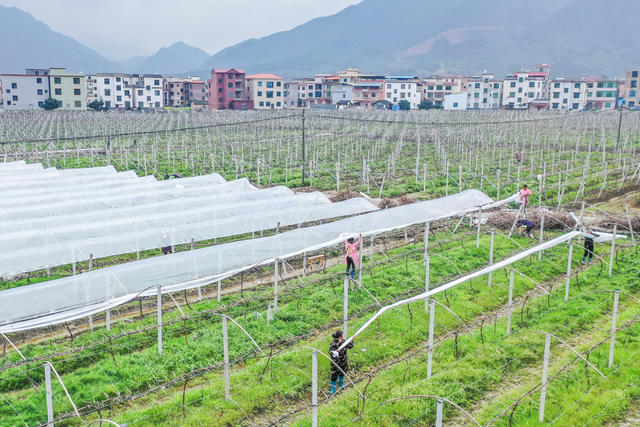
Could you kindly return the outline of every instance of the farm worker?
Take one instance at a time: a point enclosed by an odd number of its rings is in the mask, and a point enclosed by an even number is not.
[[[521,163],[522,161],[522,151],[518,151],[516,154],[516,159],[518,163]]]
[[[329,351],[331,358],[331,387],[330,392],[333,396],[335,392],[336,384],[336,379],[338,382],[338,386],[343,389],[344,386],[344,375],[348,370],[348,364],[347,349],[353,348],[353,341],[346,345],[342,350],[338,351],[339,348],[344,340],[343,331],[336,331],[331,335],[334,339],[330,346]]]
[[[525,183],[519,193],[520,200],[524,205],[525,208],[529,206],[529,199],[532,194],[532,192],[528,187]]]
[[[350,237],[345,242],[345,258],[346,270],[345,274],[348,276],[350,275],[352,279],[355,279],[355,269],[358,265],[359,259],[359,254],[358,250],[360,245],[362,241],[362,236],[360,235],[359,239],[356,243],[354,238]]]
[[[532,228],[534,227],[534,223],[531,221],[527,219],[521,219],[517,221],[517,225],[522,228],[520,228],[520,233],[525,232],[526,236],[535,239],[533,235],[531,233]]]
[[[599,237],[599,235],[594,233],[591,229],[588,229],[586,233],[583,233],[584,239],[584,253],[581,262],[583,265],[587,259],[589,264],[592,260],[594,248],[594,238]]]
[[[162,251],[163,255],[166,255],[172,253],[172,247],[171,242],[167,233],[165,231],[162,235],[162,242],[163,246],[162,247]]]

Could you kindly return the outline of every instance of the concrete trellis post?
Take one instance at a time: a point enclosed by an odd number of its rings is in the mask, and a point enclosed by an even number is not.
[[[428,380],[431,377],[432,371],[433,342],[434,338],[434,333],[435,311],[435,300],[430,301],[431,305],[429,314],[430,318],[429,323],[428,354],[427,377]]]
[[[425,222],[424,243],[424,255],[425,277],[425,292],[429,291],[430,285],[430,257],[428,252],[428,248],[430,227],[430,222]],[[428,299],[425,302],[425,313],[428,313]]]
[[[635,242],[635,237],[633,231],[632,223],[630,214],[628,204],[625,204],[625,209],[627,217],[629,230],[631,235],[631,239],[634,244]]]
[[[220,278],[217,282],[217,298],[218,306],[221,300],[221,280]]]
[[[51,379],[51,368],[49,364],[45,362],[44,369],[45,382],[46,396],[47,418],[47,427],[53,427],[54,425],[53,421],[54,417],[53,406],[52,392]]]
[[[161,286],[157,286],[157,315],[158,337],[158,353],[161,354],[163,353],[163,337],[162,330],[163,326],[162,321],[162,299]]]
[[[359,268],[358,275],[358,288],[362,288],[362,274],[363,254],[363,247],[362,241],[359,248],[358,256],[359,258],[358,270]]]
[[[313,350],[312,355],[312,427],[318,427],[318,378],[317,374],[318,366],[318,354],[317,350]]]
[[[614,294],[614,300],[612,318],[611,334],[610,343],[610,347],[608,367],[610,368],[613,366],[615,345],[616,334],[617,324],[617,319],[619,299],[619,292],[617,289]]]
[[[490,266],[493,265],[494,259],[494,250],[495,236],[495,232],[491,232],[490,243],[489,264]],[[491,270],[488,274],[488,287],[492,287],[492,272]]]
[[[573,249],[573,244],[571,243],[569,247],[566,278],[564,302],[567,302],[569,298],[569,292],[571,276],[572,263]]]
[[[510,270],[509,285],[508,304],[507,321],[506,334],[510,336],[511,330],[511,325],[513,306],[513,299],[514,277],[514,271],[513,269]]]
[[[437,400],[436,411],[436,420],[435,427],[442,427],[443,425],[443,400],[439,399]]]
[[[348,322],[348,303],[349,283],[349,279],[345,274],[343,285],[343,335],[348,336],[347,332]]]
[[[481,222],[482,218],[482,208],[480,207],[478,211],[478,220],[477,229],[476,244],[476,248],[478,249],[480,245]]]
[[[545,218],[544,213],[541,217],[540,229],[539,244],[542,244],[543,240],[544,224],[544,220]],[[542,251],[539,251],[538,254],[538,261],[541,261],[542,253]]]
[[[229,401],[231,399],[230,392],[230,384],[229,361],[229,353],[228,336],[228,332],[227,317],[223,315],[222,318],[223,345],[224,361],[224,369],[225,391],[225,400]]]
[[[274,276],[273,280],[274,290],[274,298],[273,302],[274,314],[277,313],[278,307],[278,279],[279,261],[276,257],[274,264]]]
[[[307,255],[306,250],[303,254],[303,260],[302,271],[303,277],[306,277],[306,271],[307,259]]]
[[[617,229],[617,224],[614,224],[613,229],[613,235],[611,243],[610,259],[609,264],[609,277],[613,276],[612,275],[613,264],[614,260],[615,250],[615,245]]]
[[[544,418],[546,398],[546,389],[547,385],[548,371],[550,356],[550,351],[551,335],[547,333],[545,336],[545,344],[543,361],[542,380],[540,399],[539,418],[539,422],[544,422]]]

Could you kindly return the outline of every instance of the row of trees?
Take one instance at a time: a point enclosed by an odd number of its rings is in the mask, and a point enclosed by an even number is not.
[[[435,103],[429,100],[422,100],[418,107],[419,110],[442,109],[442,105],[439,103]],[[400,111],[408,111],[411,109],[411,105],[409,101],[402,99],[398,104]]]

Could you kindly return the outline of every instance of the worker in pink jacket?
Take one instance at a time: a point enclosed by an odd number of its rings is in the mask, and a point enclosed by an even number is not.
[[[346,275],[350,275],[352,279],[355,279],[355,270],[358,265],[359,259],[359,247],[362,241],[362,237],[361,234],[357,243],[354,238],[350,238],[345,241],[345,253]]]
[[[529,206],[529,199],[532,194],[532,191],[528,188],[526,184],[524,184],[522,189],[520,190],[519,195],[520,200],[524,205],[525,208]]]

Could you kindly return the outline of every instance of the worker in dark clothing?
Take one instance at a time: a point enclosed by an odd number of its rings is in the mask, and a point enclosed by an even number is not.
[[[533,239],[535,239],[535,238],[531,233],[531,231],[535,224],[531,221],[526,219],[521,219],[519,220],[518,220],[517,224],[520,228],[520,233],[524,232],[527,236]]]
[[[593,233],[590,228],[586,233],[583,233],[584,239],[584,253],[581,262],[583,265],[586,262],[591,263],[593,257],[594,245],[594,239],[600,235]]]
[[[343,331],[337,331],[331,335],[334,339],[330,346],[329,351],[332,360],[331,367],[331,391],[332,396],[335,392],[336,384],[336,380],[338,381],[338,385],[341,389],[344,385],[344,375],[348,370],[348,366],[347,349],[353,348],[353,341],[349,342],[342,350],[338,351],[344,340]]]

